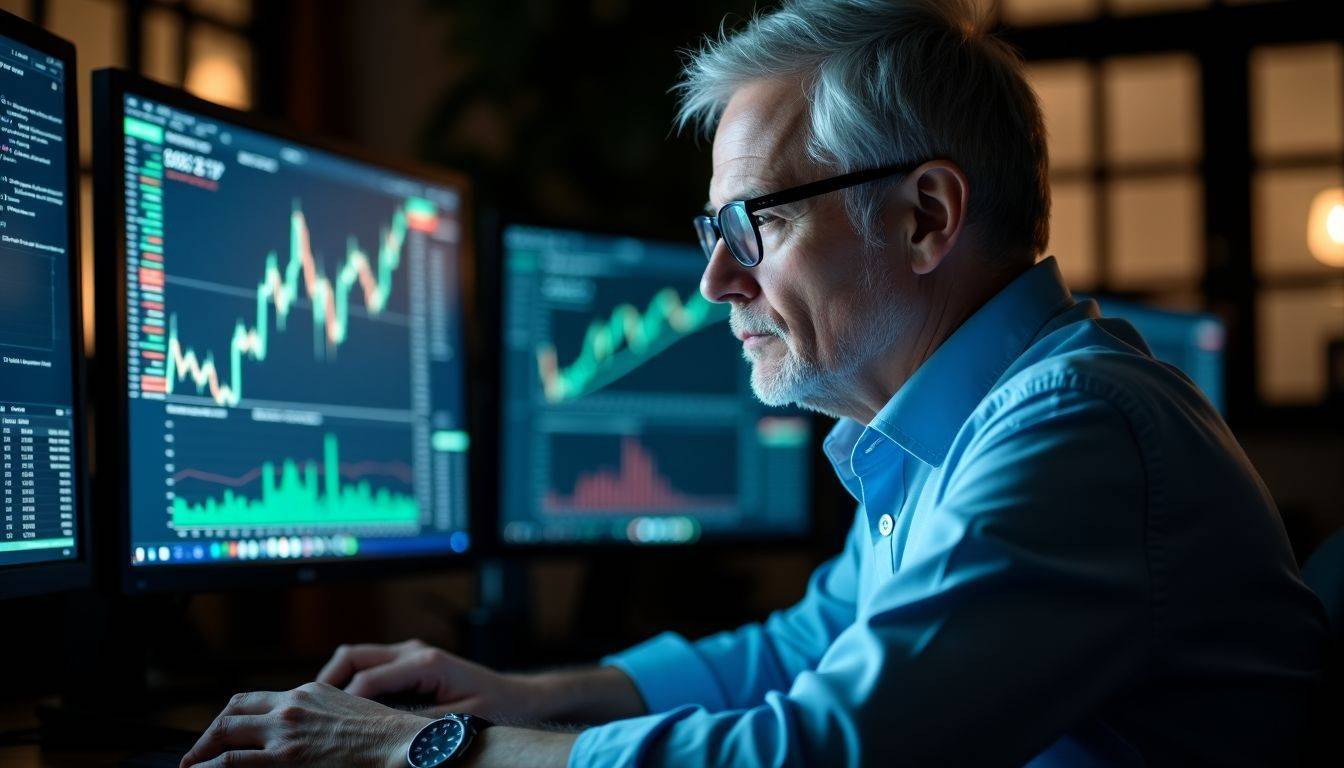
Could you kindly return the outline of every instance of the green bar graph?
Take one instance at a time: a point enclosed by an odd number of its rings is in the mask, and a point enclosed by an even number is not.
[[[318,482],[318,466],[310,460],[301,467],[295,460],[284,460],[278,468],[272,461],[261,464],[259,497],[246,496],[227,489],[218,497],[192,503],[180,497],[174,498],[171,511],[174,528],[234,528],[347,527],[355,525],[401,527],[416,526],[420,523],[420,510],[414,497],[375,487],[364,481],[350,484],[341,484],[338,440],[334,434],[326,434],[323,443],[322,483]]]

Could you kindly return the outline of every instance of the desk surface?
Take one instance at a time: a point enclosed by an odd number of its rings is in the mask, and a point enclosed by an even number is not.
[[[0,703],[0,733],[11,734],[26,731],[32,731],[32,744],[21,738],[0,738],[0,765],[4,768],[82,768],[86,766],[118,766],[128,760],[148,754],[167,745],[150,740],[139,746],[63,746],[58,743],[36,744],[37,730],[40,724],[36,714],[38,706],[52,700],[35,698]],[[160,727],[179,729],[185,734],[202,731],[211,721],[221,705],[211,702],[174,707],[146,721]],[[156,764],[176,765],[162,758]]]
[[[86,766],[115,766],[138,753],[130,750],[85,750],[74,751],[45,749],[35,745],[14,747],[0,747],[0,764],[7,768],[82,768]]]

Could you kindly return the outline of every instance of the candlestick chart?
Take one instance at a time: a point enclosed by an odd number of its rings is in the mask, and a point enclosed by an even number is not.
[[[180,551],[200,556],[186,541],[230,542],[228,551],[331,556],[379,550],[390,554],[465,549],[467,425],[460,289],[461,190],[164,105],[128,99],[124,106],[126,386],[130,421],[133,563],[160,564]]]

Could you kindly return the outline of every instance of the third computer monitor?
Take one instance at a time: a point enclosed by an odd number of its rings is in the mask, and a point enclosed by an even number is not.
[[[505,545],[644,544],[673,545],[699,541],[788,539],[803,536],[810,526],[810,421],[802,412],[765,407],[754,398],[741,346],[728,330],[729,305],[708,302],[697,290],[705,259],[689,233],[685,244],[517,224],[502,228],[502,397],[500,535]]]
[[[38,593],[87,583],[87,533],[83,528],[83,410],[79,383],[82,357],[75,174],[77,170],[74,49],[70,44],[8,14],[0,13],[0,236],[0,597]]]
[[[1177,311],[1109,298],[1098,298],[1103,315],[1127,320],[1140,333],[1156,359],[1174,366],[1191,379],[1215,408],[1225,415],[1226,409],[1224,390],[1224,355],[1227,337],[1224,324],[1217,316],[1206,313]]]
[[[468,550],[466,362],[462,287],[466,241],[465,183],[458,178],[400,170],[256,126],[244,116],[119,72],[99,72],[95,89],[110,130],[98,143],[106,174],[117,183],[98,199],[107,210],[99,229],[119,261],[115,295],[104,295],[120,314],[118,410],[124,420],[110,437],[122,462],[107,468],[125,484],[123,560],[132,588],[222,583],[240,572],[257,579],[284,573],[284,566],[450,557]]]

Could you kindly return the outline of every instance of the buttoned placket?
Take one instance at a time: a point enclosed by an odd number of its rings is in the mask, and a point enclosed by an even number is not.
[[[860,484],[864,512],[867,518],[870,539],[878,574],[886,578],[894,573],[895,552],[894,548],[896,524],[905,499],[903,476],[904,450],[876,430],[866,428],[852,451],[850,465]]]

